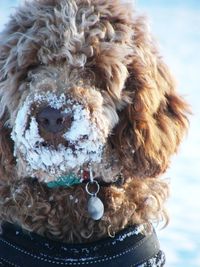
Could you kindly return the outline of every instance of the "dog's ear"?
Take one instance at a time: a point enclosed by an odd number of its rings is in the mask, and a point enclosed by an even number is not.
[[[133,26],[134,34],[134,54],[132,57],[131,64],[128,66],[129,76],[125,84],[124,95],[129,96],[131,102],[124,109],[119,112],[119,123],[114,130],[111,140],[114,147],[119,153],[125,168],[129,173],[129,175],[140,177],[154,177],[164,172],[169,164],[170,156],[177,151],[177,148],[188,126],[188,122],[187,115],[189,111],[188,104],[175,92],[175,83],[167,67],[160,56],[155,46],[155,42],[151,37],[143,22],[143,18],[138,18]]]

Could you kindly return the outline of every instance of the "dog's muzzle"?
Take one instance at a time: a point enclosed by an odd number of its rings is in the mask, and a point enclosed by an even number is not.
[[[48,92],[44,94],[40,93],[29,96],[23,102],[17,113],[15,122],[11,136],[14,142],[14,154],[17,159],[18,168],[21,172],[20,176],[23,176],[23,171],[26,176],[37,177],[38,179],[47,183],[58,179],[61,177],[66,177],[76,175],[79,179],[78,175],[82,169],[91,164],[98,164],[101,162],[104,149],[110,129],[109,121],[107,117],[104,113],[103,106],[98,107],[98,110],[93,110],[87,105],[87,101],[83,99],[82,102],[72,98],[68,98],[65,94],[58,95]]]

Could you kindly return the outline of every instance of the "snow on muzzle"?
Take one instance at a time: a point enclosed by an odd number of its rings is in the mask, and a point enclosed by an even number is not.
[[[110,129],[109,120],[104,112],[102,96],[97,92],[100,101],[98,106],[93,110],[87,105],[87,101],[83,100],[82,102],[72,98],[67,98],[65,94],[57,95],[51,92],[45,92],[45,94],[39,93],[32,96],[28,96],[23,102],[18,111],[11,135],[14,142],[14,154],[17,159],[17,164],[19,175],[26,176],[36,177],[41,181],[48,182],[53,181],[62,176],[72,173],[77,174],[83,166],[93,163],[101,163],[103,151]]]

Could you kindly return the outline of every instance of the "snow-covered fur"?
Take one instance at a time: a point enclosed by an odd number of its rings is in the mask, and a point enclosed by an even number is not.
[[[132,7],[121,3],[117,0],[34,0],[25,2],[11,17],[0,37],[0,115],[1,119],[0,130],[0,220],[17,224],[28,230],[49,238],[66,242],[88,242],[112,235],[130,225],[145,224],[147,231],[152,222],[167,221],[167,215],[163,204],[168,196],[168,183],[159,177],[167,170],[171,155],[175,153],[188,125],[187,117],[188,107],[182,98],[176,93],[174,80],[158,51],[143,17],[138,15]],[[92,220],[87,211],[88,194],[82,181],[90,166],[94,176],[100,185],[99,195],[105,207],[104,216],[99,220]],[[46,106],[59,110],[64,116],[64,129],[58,133],[47,133],[39,124],[37,118],[39,111]],[[68,187],[48,188],[48,183],[67,175],[77,176],[81,183]]]

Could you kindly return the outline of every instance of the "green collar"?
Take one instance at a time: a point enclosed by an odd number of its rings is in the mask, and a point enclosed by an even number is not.
[[[67,174],[69,175],[59,177],[57,180],[49,182],[48,184],[47,182],[47,186],[50,188],[56,188],[61,186],[64,187],[70,187],[74,185],[82,183],[83,179],[77,177],[75,174],[71,173],[72,174]]]

